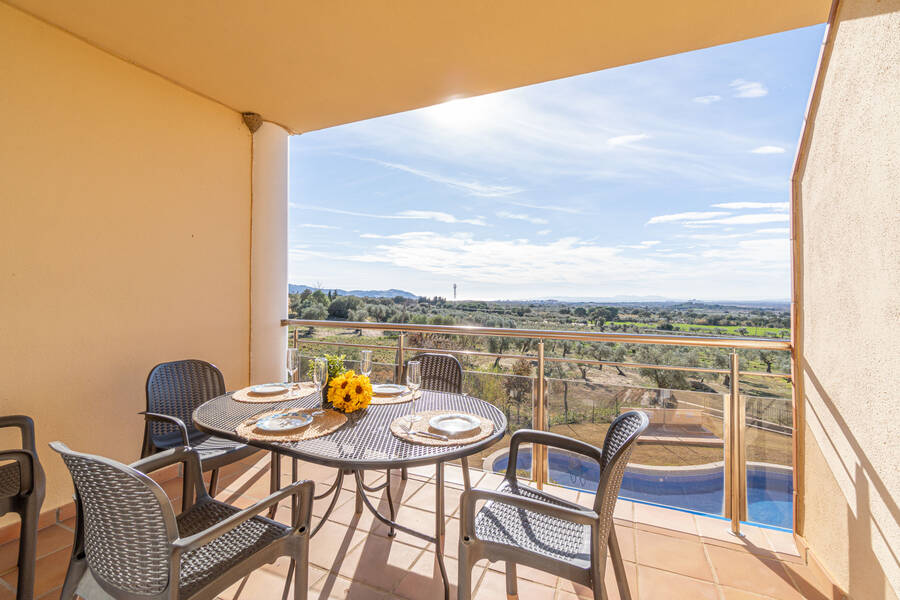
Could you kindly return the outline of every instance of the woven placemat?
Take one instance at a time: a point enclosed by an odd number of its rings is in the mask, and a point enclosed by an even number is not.
[[[308,425],[296,430],[284,432],[269,432],[255,429],[256,422],[268,416],[278,414],[299,414],[315,412],[322,409],[312,408],[310,409],[297,409],[288,411],[280,410],[266,411],[243,421],[235,430],[238,435],[249,440],[264,441],[303,441],[323,436],[332,433],[342,426],[347,420],[347,416],[334,410],[326,410],[322,413],[313,417],[313,422]]]
[[[316,391],[316,385],[310,382],[294,383],[289,391],[278,395],[262,395],[252,393],[252,386],[235,391],[232,396],[234,401],[248,403],[266,403],[277,402],[302,398]]]
[[[397,418],[390,424],[390,430],[395,436],[411,443],[430,446],[457,446],[470,444],[489,437],[493,433],[494,424],[489,420],[479,416],[466,413],[478,419],[481,423],[480,428],[467,437],[457,437],[451,438],[447,441],[421,436],[407,434],[402,426],[409,425],[406,415]],[[460,414],[456,411],[436,410],[434,411],[426,411],[415,413],[422,418],[412,423],[410,427],[411,431],[430,431],[429,420],[436,416],[444,414]]]
[[[415,398],[417,399],[421,397],[421,392],[414,394],[412,391],[392,396],[378,396],[373,394],[370,404],[373,405],[384,405],[397,404],[409,402]]]

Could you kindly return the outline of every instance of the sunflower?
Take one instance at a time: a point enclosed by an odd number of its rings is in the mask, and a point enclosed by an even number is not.
[[[354,404],[354,410],[367,407],[371,401],[372,395],[372,388],[370,380],[366,375],[360,375],[350,379],[349,392]]]

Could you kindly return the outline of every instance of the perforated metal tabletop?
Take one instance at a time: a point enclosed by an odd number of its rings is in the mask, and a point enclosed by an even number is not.
[[[391,433],[389,427],[393,420],[410,412],[410,404],[371,405],[360,414],[350,414],[347,423],[331,434],[318,438],[296,442],[270,442],[252,441],[246,442],[252,445],[311,462],[350,470],[393,469],[448,461],[474,454],[496,443],[506,433],[507,421],[501,410],[483,400],[469,396],[444,392],[424,391],[414,405],[417,412],[432,410],[449,410],[475,414],[494,422],[494,432],[488,437],[471,445],[446,447],[417,444],[400,439]],[[315,393],[297,400],[269,403],[243,403],[232,400],[230,393],[217,397],[199,406],[193,413],[193,420],[197,428],[214,435],[240,441],[247,441],[235,434],[235,428],[248,417],[270,410],[317,407],[320,402],[320,395]]]

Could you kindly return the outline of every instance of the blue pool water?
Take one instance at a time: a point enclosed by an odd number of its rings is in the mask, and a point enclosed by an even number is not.
[[[695,473],[676,472],[670,473],[659,472],[651,474],[629,470],[625,472],[620,493],[621,497],[716,515],[723,515],[724,493],[724,471],[720,469]],[[748,502],[748,521],[790,529],[792,522],[792,476],[788,473],[752,468],[747,468]],[[559,485],[590,490],[595,489],[599,478],[599,465],[593,460],[556,451],[551,448],[548,455],[550,479]],[[529,470],[531,465],[531,448],[521,447],[517,459],[517,469]],[[508,458],[505,454],[492,463],[493,471],[502,472],[506,470]]]

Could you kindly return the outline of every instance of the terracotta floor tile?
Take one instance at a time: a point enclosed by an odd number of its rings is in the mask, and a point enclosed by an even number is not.
[[[15,593],[3,583],[0,583],[0,600],[15,600]]]
[[[714,581],[712,571],[708,563],[702,544],[698,542],[649,532],[638,529],[635,533],[636,537],[636,555],[638,564],[676,573],[690,577],[707,581]]]
[[[488,570],[480,582],[473,597],[476,600],[496,600],[506,598],[506,582],[505,573]],[[518,598],[532,600],[553,600],[557,592],[554,588],[523,579],[518,579]]]
[[[225,600],[255,600],[263,598],[281,598],[284,590],[285,578],[278,574],[262,569],[258,569],[248,576],[231,586],[218,596]],[[288,597],[292,599],[293,580],[289,588],[290,592]]]
[[[742,538],[731,533],[731,521],[697,515],[695,518],[700,536],[705,543],[713,544],[731,549],[740,548],[755,554],[767,555],[774,558],[774,551],[763,528],[742,524],[741,528]]]
[[[435,532],[435,518],[434,513],[422,510],[409,506],[400,506],[397,513],[396,522],[432,537]],[[397,531],[394,540],[422,548],[431,547],[431,543],[401,531]],[[387,537],[389,530],[388,526],[378,521],[370,530],[381,536]]]
[[[777,553],[787,556],[801,557],[797,548],[793,533],[781,531],[762,529],[766,536],[772,549]]]
[[[667,533],[684,537],[697,536],[698,533],[693,514],[656,506],[638,503],[634,503],[634,517],[635,527],[653,531],[663,530]]]
[[[638,578],[639,600],[720,600],[716,587],[713,583],[700,581],[676,574],[642,565],[637,566]]]
[[[518,579],[523,579],[551,587],[556,587],[558,578],[557,575],[522,565],[517,565],[517,575]],[[489,563],[488,568],[493,571],[505,574],[507,564],[503,561]]]
[[[719,588],[722,593],[724,600],[766,600],[766,597],[757,594],[734,588],[720,586]]]
[[[390,593],[373,588],[359,582],[342,577],[334,573],[329,573],[315,584],[308,594],[308,600],[388,600],[394,598]]]
[[[793,586],[791,578],[781,563],[744,551],[732,550],[706,544],[707,551],[719,582],[722,585],[750,591],[782,600],[794,600],[802,597]]]
[[[443,597],[443,582],[434,552],[426,551],[419,558],[393,591],[393,595],[399,597],[410,600],[431,600]],[[444,561],[450,583],[450,599],[457,598],[458,562],[454,559],[445,556]],[[485,568],[476,565],[472,571],[472,581],[478,582]]]
[[[556,497],[570,502],[577,503],[579,495],[582,493],[577,490],[550,484],[544,486],[544,491]]]
[[[346,555],[337,570],[339,574],[380,590],[391,591],[397,586],[423,550],[417,547],[407,545],[400,542],[377,536],[366,536],[365,540]]]
[[[581,585],[565,579],[559,578],[558,589],[561,595],[566,595],[570,598],[577,598],[581,600],[594,600],[593,593],[589,587]],[[608,596],[608,600],[620,600],[620,596],[614,570],[610,561],[608,559],[604,579],[604,584]],[[630,591],[633,600],[637,600],[638,596],[637,587],[637,575],[636,566],[631,563],[625,563],[626,578]]]
[[[430,511],[435,511],[436,489],[438,488],[434,485],[422,485],[415,493],[403,501],[407,505]],[[444,511],[447,516],[455,515],[459,507],[459,500],[463,490],[453,487],[445,486],[444,498],[445,506]]]
[[[783,563],[783,567],[787,570],[792,580],[794,585],[799,591],[803,597],[809,600],[843,600],[846,596],[835,586],[817,569],[810,568],[804,564],[788,563]]]
[[[71,553],[70,548],[64,548],[47,555],[37,560],[34,595],[37,598],[61,586],[64,580]],[[16,586],[17,570],[13,570],[2,576],[5,584],[11,588]]]
[[[364,532],[349,528],[343,525],[329,521],[322,528],[310,541],[310,563],[326,570],[338,569],[343,558],[360,544],[367,537]]]
[[[74,536],[72,532],[56,524],[38,531],[36,556],[39,558],[63,548],[71,546]],[[19,539],[0,545],[0,575],[4,574],[15,568],[18,560]]]

